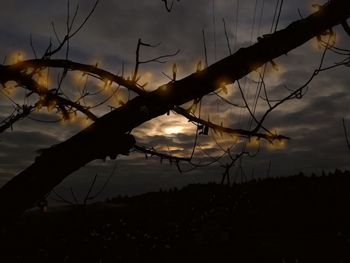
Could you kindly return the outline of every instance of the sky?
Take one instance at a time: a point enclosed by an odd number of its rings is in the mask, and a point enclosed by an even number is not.
[[[165,59],[165,63],[152,63],[142,64],[140,70],[140,84],[147,83],[146,90],[153,90],[170,80],[164,75],[172,75],[172,66],[176,63],[178,69],[177,78],[181,78],[196,71],[198,61],[204,62],[203,30],[205,34],[209,65],[229,55],[223,22],[224,18],[231,52],[255,43],[258,36],[270,33],[276,2],[275,0],[186,0],[174,1],[172,12],[167,12],[162,1],[116,0],[101,0],[93,14],[81,31],[70,40],[69,59],[86,64],[95,64],[114,73],[131,77],[135,63],[135,51],[139,37],[145,43],[157,45],[153,48],[141,47],[140,58],[144,60],[180,51],[177,55]],[[248,149],[256,157],[246,157],[231,170],[231,174],[237,182],[255,177],[276,176],[287,176],[303,172],[307,174],[350,168],[350,153],[347,148],[341,119],[346,119],[350,131],[349,100],[348,84],[350,79],[347,67],[340,67],[318,75],[312,82],[303,98],[285,103],[275,110],[264,123],[272,131],[288,136],[291,140],[273,145],[262,141],[259,148],[254,140],[246,143]],[[176,166],[155,157],[146,159],[144,155],[133,152],[128,156],[121,156],[116,160],[97,160],[69,176],[55,191],[67,199],[72,199],[71,188],[81,201],[96,174],[98,175],[94,191],[96,192],[108,182],[99,198],[138,193],[202,182],[220,182],[224,165],[229,161],[225,158],[209,166],[205,166],[211,159],[221,155],[224,148],[232,147],[232,154],[239,153],[245,144],[241,139],[210,132],[208,136],[199,135],[193,161],[205,167],[194,169],[184,163],[180,166],[188,172],[179,173]],[[59,37],[64,37],[67,18],[67,1],[38,1],[2,0],[0,12],[0,57],[5,64],[34,57],[33,48],[38,56],[42,55],[50,42],[57,45],[52,23]],[[33,162],[38,150],[61,142],[78,132],[89,124],[82,116],[78,115],[75,121],[42,122],[37,120],[59,120],[59,114],[41,109],[30,118],[17,122],[12,129],[0,134],[0,186]],[[289,90],[297,88],[305,83],[319,64],[322,52],[315,39],[275,60],[277,68],[268,65],[265,81],[269,98],[278,99],[288,95]],[[139,146],[154,147],[157,151],[183,157],[190,156],[193,148],[196,128],[183,117],[171,113],[148,122],[132,131]],[[241,109],[227,104],[219,97],[212,94],[202,100],[201,117],[231,128],[249,128],[249,114]],[[290,23],[316,10],[311,7],[316,1],[285,0],[277,29],[282,29]],[[33,102],[38,98],[24,99],[24,91],[9,87],[0,94],[0,122],[14,110],[8,95],[18,103]],[[64,83],[64,93],[72,99],[80,95],[86,78],[82,73],[71,72]],[[94,111],[100,117],[112,108],[127,102],[128,92],[120,88],[111,99]],[[75,26],[82,22],[94,4],[92,0],[70,1],[70,19],[76,6],[79,5]],[[259,75],[255,71],[241,81],[248,103],[252,105]],[[88,85],[91,91],[103,90],[100,95],[87,98],[87,104],[95,104],[112,94],[113,86],[109,89],[99,82],[88,79]],[[227,100],[242,105],[242,101],[237,85],[227,85],[227,92],[220,90],[219,95]],[[336,27],[337,38],[336,46],[347,47],[350,43],[349,38],[340,27]],[[51,88],[55,87],[58,72],[51,70],[46,84]],[[327,52],[325,65],[332,65],[343,58]],[[260,100],[257,107],[257,116],[261,115],[267,108],[266,102]],[[54,58],[65,58],[65,53],[61,52]]]

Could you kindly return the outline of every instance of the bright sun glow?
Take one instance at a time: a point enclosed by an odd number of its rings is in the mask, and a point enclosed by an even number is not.
[[[164,132],[167,134],[178,134],[182,132],[184,128],[180,126],[170,126],[172,127],[168,127],[164,129]]]

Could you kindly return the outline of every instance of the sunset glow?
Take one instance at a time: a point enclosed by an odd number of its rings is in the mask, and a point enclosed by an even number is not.
[[[171,126],[173,127],[168,127],[164,129],[165,134],[178,134],[182,132],[184,128],[180,126]]]

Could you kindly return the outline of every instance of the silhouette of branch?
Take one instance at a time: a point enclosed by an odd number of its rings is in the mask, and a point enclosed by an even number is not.
[[[73,206],[76,204],[72,202],[65,198],[61,195],[55,190],[54,189],[50,192],[54,193],[58,199],[55,198],[51,196],[50,197],[52,200],[65,203]]]
[[[230,43],[227,31],[225,19],[224,18],[222,19],[223,23],[224,29],[226,41],[229,53],[229,55],[232,55],[231,46],[230,48]]]
[[[0,122],[0,133],[1,133],[10,128],[12,129],[12,125],[16,122],[26,117],[32,112],[34,111],[35,107],[36,106],[32,106],[24,105],[15,110],[15,112],[11,114],[11,115]]]
[[[324,61],[325,57],[327,51],[331,46],[328,44],[330,40],[332,35],[329,35],[328,41],[324,48],[324,50],[321,57],[318,68],[314,71],[310,78],[300,87],[291,93],[287,96],[276,103],[272,106],[270,105],[268,110],[264,113],[262,117],[258,121],[256,118],[249,108],[249,107],[244,97],[243,91],[242,90],[238,81],[239,88],[241,92],[242,98],[243,98],[248,109],[252,117],[257,123],[256,127],[253,130],[253,132],[258,132],[261,127],[265,130],[267,129],[262,126],[262,125],[267,117],[272,111],[285,102],[294,98],[301,99],[303,95],[303,91],[319,73],[325,70],[326,70],[323,66]],[[327,70],[331,68],[329,67],[328,66]]]
[[[74,201],[74,204],[77,205],[79,204],[79,202],[72,187],[70,187],[70,192],[72,197]]]
[[[167,0],[162,0],[160,1],[164,2],[165,7],[168,12],[171,12],[172,8],[173,8],[174,0],[172,0],[171,5],[170,3],[170,7]],[[177,0],[178,3],[180,0]]]
[[[227,181],[227,184],[230,185],[230,171],[232,167],[233,167],[237,160],[238,160],[243,156],[248,154],[247,152],[243,151],[235,156],[235,157],[232,156],[229,149],[227,151],[228,156],[230,157],[231,161],[230,163],[227,163],[223,166],[222,166],[225,170],[222,176],[221,184],[224,184],[226,178]]]
[[[202,129],[206,129],[206,127],[210,128],[219,133],[225,133],[230,134],[234,136],[250,138],[251,137],[255,137],[268,140],[269,141],[286,139],[290,139],[289,137],[281,135],[274,134],[272,133],[266,134],[262,133],[258,133],[254,131],[249,131],[242,129],[235,129],[229,128],[214,124],[212,122],[203,120],[204,119],[197,118],[196,116],[192,115],[186,110],[178,106],[177,106],[175,107],[174,107],[173,111],[185,117],[189,120],[195,123],[203,125]]]
[[[69,5],[70,1],[68,0],[67,5],[67,18],[66,22],[67,26],[67,31],[65,36],[64,36],[62,41],[61,42],[59,38],[57,32],[55,28],[54,23],[52,23],[53,30],[55,34],[56,38],[59,43],[57,47],[52,50],[52,43],[50,43],[43,56],[45,59],[49,58],[60,51],[64,46],[65,44],[69,43],[69,40],[75,36],[84,26],[90,18],[94,12],[100,0],[96,0],[93,6],[88,14],[80,25],[73,32],[73,27],[76,17],[78,13],[79,5],[77,5],[75,12],[71,21],[69,21],[69,16],[70,10]],[[68,56],[68,52],[69,46],[67,46],[66,55],[66,59]]]
[[[271,133],[268,129],[263,126],[264,119],[268,116],[267,115],[272,111],[272,107],[271,107],[265,112],[266,116],[265,118],[260,120],[260,121],[257,119],[254,113],[251,109],[246,99],[242,88],[238,79],[237,81],[238,86],[241,96],[242,100],[243,99],[245,106],[247,109],[253,121],[254,120],[257,124],[257,128],[252,131],[255,132],[259,132],[257,131],[261,128],[266,131],[266,132]],[[265,116],[264,114],[263,118]]]
[[[24,73],[19,69],[15,67],[7,66],[0,65],[0,82],[5,83],[12,80],[16,82],[21,86],[31,92],[26,96],[30,96],[33,92],[40,96],[40,100],[38,104],[41,106],[49,106],[50,103],[55,103],[59,109],[63,111],[62,113],[64,114],[68,113],[64,106],[68,106],[78,110],[84,114],[90,119],[95,121],[98,118],[85,107],[68,99],[62,97],[56,94],[55,90],[49,90],[45,87],[41,85],[35,80],[31,76]]]
[[[177,55],[180,51],[181,50],[177,50],[175,53],[171,54],[168,54],[156,57],[148,60],[142,61],[140,61],[140,50],[141,46],[147,47],[151,47],[153,48],[159,46],[159,44],[153,45],[142,42],[141,38],[140,40],[139,38],[138,41],[136,51],[136,59],[134,72],[132,78],[132,82],[137,83],[138,79],[139,79],[137,75],[138,73],[139,66],[142,64],[145,64],[153,62],[162,63],[167,63],[161,59],[172,57]]]
[[[350,142],[348,136],[347,130],[345,122],[345,120],[343,117],[342,122],[344,131],[346,142],[347,145],[349,150],[350,150]]]
[[[134,145],[134,149],[137,151],[145,154],[146,159],[148,159],[148,155],[152,156],[156,156],[160,158],[161,162],[164,160],[169,160],[170,163],[176,162],[175,163],[180,173],[182,171],[179,166],[179,162],[181,161],[186,162],[190,162],[191,160],[191,158],[180,157],[162,153],[157,152],[153,147],[150,149],[145,148],[147,147],[142,146]]]
[[[147,92],[141,89],[141,86],[135,84],[133,81],[127,80],[108,71],[100,68],[95,65],[90,65],[79,63],[64,59],[31,59],[33,60],[28,60],[16,63],[10,66],[1,66],[6,67],[10,68],[14,70],[23,71],[29,69],[27,68],[32,68],[36,69],[41,68],[59,68],[66,69],[72,71],[80,71],[85,73],[89,73],[92,76],[97,78],[101,80],[106,80],[117,83],[117,84],[122,86],[134,92],[139,95],[143,95],[147,93]],[[0,68],[0,75],[1,73],[1,67]]]
[[[32,36],[32,34],[30,34],[30,44],[34,57],[37,58],[37,54],[35,49],[34,46]]]
[[[86,196],[86,200],[84,200],[84,204],[86,204],[87,201],[92,200],[96,198],[103,192],[110,181],[116,170],[117,166],[117,161],[115,161],[115,163],[109,175],[102,186],[95,194],[90,196],[90,194],[89,194]],[[95,178],[94,181],[92,185],[90,186],[92,187],[96,180]]]
[[[350,35],[350,28],[346,20],[344,20],[341,24],[344,30],[348,35],[349,37]]]
[[[208,61],[207,48],[205,36],[205,32],[203,28],[202,30],[202,39],[204,52],[205,64],[205,68],[209,67],[208,66]]]
[[[213,90],[213,94],[214,94],[224,102],[232,106],[239,108],[246,108],[246,106],[244,105],[240,105],[232,102],[220,95],[218,92],[214,91]]]
[[[86,195],[84,199],[83,203],[85,206],[87,202],[90,198],[90,194],[93,189],[94,185],[95,185],[98,174],[95,174],[95,175],[91,183]]]

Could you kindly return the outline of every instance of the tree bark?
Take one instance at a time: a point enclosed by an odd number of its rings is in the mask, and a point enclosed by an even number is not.
[[[123,106],[101,117],[90,126],[69,139],[49,149],[36,159],[34,163],[16,176],[0,189],[0,209],[1,213],[0,222],[3,226],[11,222],[43,196],[48,193],[65,178],[70,174],[95,159],[126,152],[135,142],[133,136],[124,134],[147,121],[164,114],[175,106],[203,96],[219,88],[223,83],[227,84],[232,83],[277,57],[284,55],[316,36],[320,35],[326,30],[345,21],[350,15],[350,4],[348,0],[334,0],[324,6],[317,12],[306,18],[294,22],[284,29],[263,37],[255,44],[247,48],[242,48],[232,55],[218,62],[199,72],[190,75],[180,80],[163,85],[156,90],[131,100]]]

